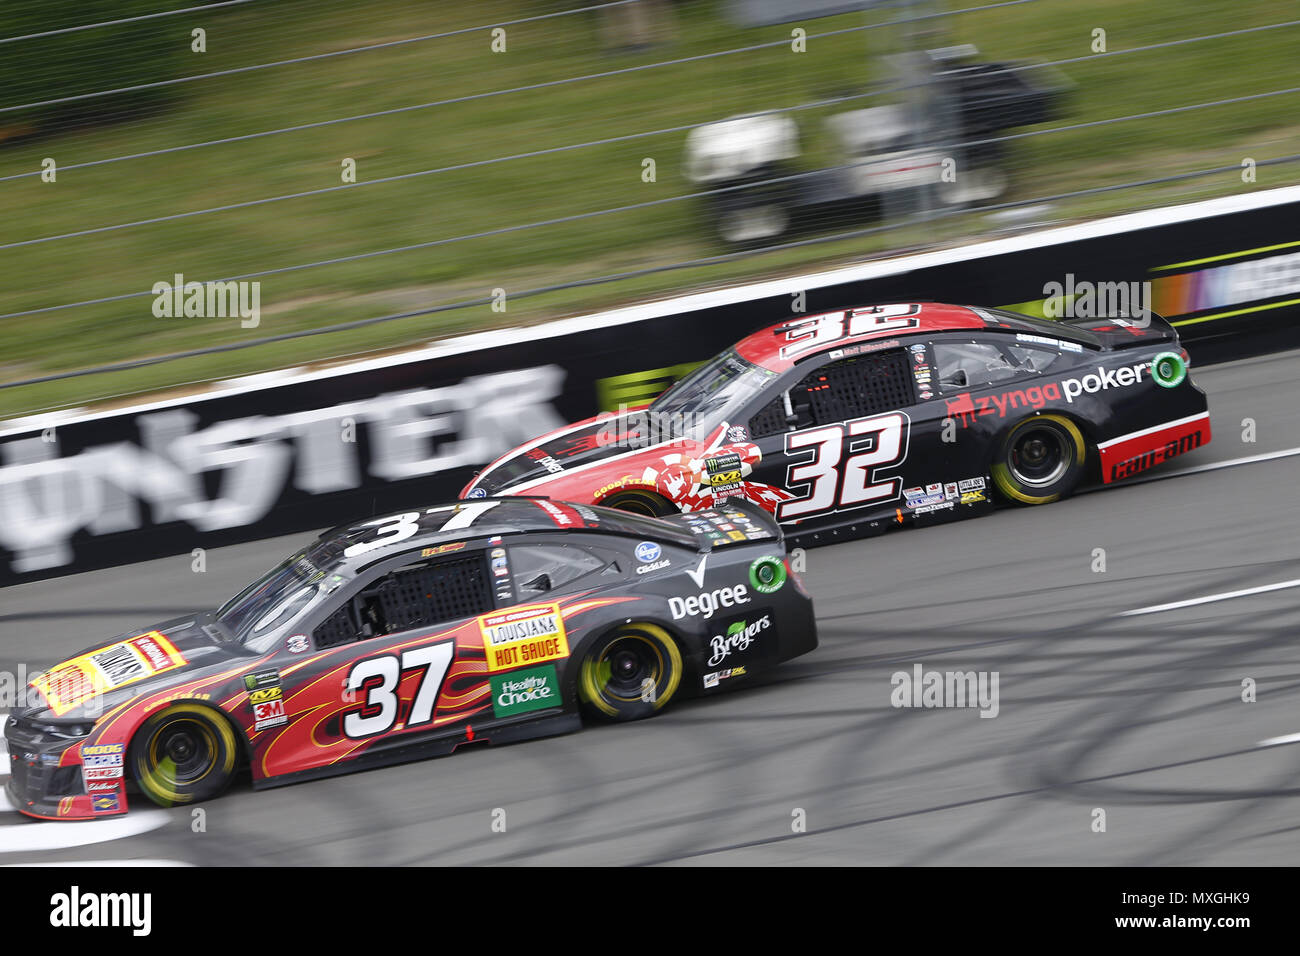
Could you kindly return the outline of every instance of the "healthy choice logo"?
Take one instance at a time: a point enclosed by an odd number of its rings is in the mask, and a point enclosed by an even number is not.
[[[489,678],[494,712],[498,718],[537,710],[561,706],[556,669],[553,664],[502,675],[494,675]]]

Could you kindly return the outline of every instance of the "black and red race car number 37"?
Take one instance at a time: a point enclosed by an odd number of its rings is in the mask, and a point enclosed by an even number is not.
[[[891,412],[792,432],[786,436],[785,453],[788,458],[802,458],[787,469],[786,489],[800,497],[780,503],[778,514],[780,521],[797,520],[899,499],[902,477],[880,477],[880,472],[901,464],[906,458],[911,422],[903,412]]]

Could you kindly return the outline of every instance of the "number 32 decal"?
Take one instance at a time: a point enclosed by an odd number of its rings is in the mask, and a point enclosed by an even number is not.
[[[785,453],[790,457],[812,457],[789,466],[785,486],[800,497],[780,503],[777,519],[784,521],[840,511],[893,500],[899,497],[902,477],[878,478],[878,472],[901,464],[906,456],[911,421],[900,411],[789,433],[786,437]]]

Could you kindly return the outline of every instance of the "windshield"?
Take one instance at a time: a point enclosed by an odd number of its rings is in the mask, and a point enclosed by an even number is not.
[[[257,643],[260,638],[269,637],[297,618],[322,595],[333,592],[343,580],[341,576],[329,573],[319,566],[322,548],[318,543],[288,558],[227,602],[217,612],[217,621],[229,630],[234,640],[242,644]]]
[[[748,362],[731,349],[706,363],[678,382],[651,404],[650,409],[660,420],[669,419],[680,422],[679,434],[691,434],[697,437],[735,416],[746,403],[764,389],[776,373]]]

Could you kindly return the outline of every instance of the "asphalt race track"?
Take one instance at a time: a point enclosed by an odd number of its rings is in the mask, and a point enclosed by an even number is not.
[[[1300,351],[1193,371],[1210,396],[1214,443],[1130,486],[1094,490],[1065,502],[808,552],[806,580],[816,599],[822,647],[749,689],[705,702],[679,703],[651,721],[501,747],[472,747],[442,758],[254,794],[245,778],[206,809],[206,832],[195,832],[190,809],[160,810],[145,802],[123,818],[85,823],[36,823],[0,804],[0,863],[129,861],[193,864],[979,864],[1295,864],[1300,861],[1300,745],[1266,740],[1300,734],[1300,456],[1289,455],[1213,469],[1204,466],[1300,449]],[[0,669],[41,666],[132,627],[221,602],[307,535],[209,551],[206,574],[192,573],[189,555],[15,587],[0,593]],[[891,706],[891,674],[924,670],[998,672],[1000,697],[996,718],[981,718],[977,709],[899,709]],[[1272,585],[1290,586],[1133,615],[1123,613]],[[1241,440],[1246,417],[1255,421],[1257,442]],[[1255,681],[1256,702],[1242,701],[1245,679]],[[1104,549],[1105,572],[1094,571],[1094,549]]]

